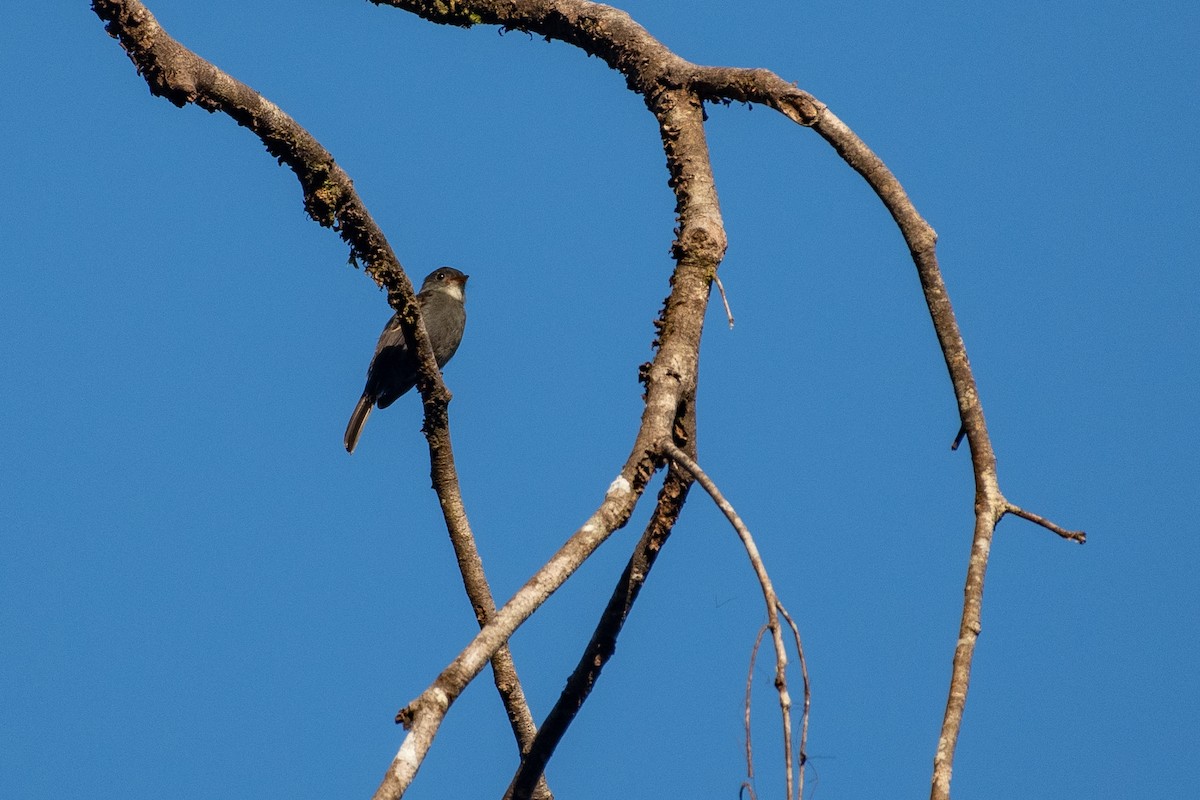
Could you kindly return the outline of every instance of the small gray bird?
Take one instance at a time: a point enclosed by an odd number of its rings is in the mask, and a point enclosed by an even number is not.
[[[374,406],[384,409],[416,385],[417,369],[415,356],[408,349],[397,313],[388,322],[379,339],[374,356],[368,370],[365,388],[350,418],[343,440],[348,453],[353,453],[363,427]],[[445,365],[458,349],[465,327],[465,286],[469,276],[451,267],[441,267],[426,277],[417,296],[423,321],[439,368]]]

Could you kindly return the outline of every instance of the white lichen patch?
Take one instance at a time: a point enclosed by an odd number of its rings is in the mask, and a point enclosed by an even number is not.
[[[619,475],[610,485],[606,493],[606,498],[615,494],[625,494],[631,491],[631,484],[623,475]]]

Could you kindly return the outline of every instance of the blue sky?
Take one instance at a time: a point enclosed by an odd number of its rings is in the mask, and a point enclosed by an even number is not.
[[[402,737],[390,720],[470,638],[474,627],[431,491],[416,396],[373,416],[353,457],[340,442],[388,306],[334,234],[305,219],[295,179],[229,119],[155,99],[84,2],[34,4],[8,21],[0,61],[6,81],[0,119],[8,163],[1,248],[0,642],[0,796],[57,797],[67,784],[95,798],[362,797],[373,791]],[[1082,549],[1014,518],[999,527],[954,786],[956,798],[1196,797],[1196,745],[1200,538],[1196,534],[1200,160],[1197,151],[1200,10],[1184,2],[1068,2],[1054,4],[633,2],[623,6],[680,55],[702,63],[769,67],[826,102],[888,162],[940,236],[940,259],[978,379],[1008,498],[1091,537]],[[654,120],[616,74],[569,47],[516,33],[442,28],[370,3],[160,2],[150,6],[173,36],[288,110],[339,159],[415,280],[444,262],[470,273],[467,338],[447,372],[455,446],[467,503],[495,594],[506,598],[594,508],[629,451],[641,408],[636,366],[651,357],[652,321],[667,290],[673,206]],[[714,303],[705,334],[699,404],[701,460],[747,521],[804,636],[814,690],[810,743],[817,797],[925,796],[954,645],[972,519],[969,459],[947,449],[957,427],[953,397],[904,244],[878,200],[820,139],[765,108],[711,107],[708,130],[730,247],[721,271],[738,323],[731,332]],[[548,771],[558,797],[733,797],[742,778],[740,709],[748,652],[762,615],[760,594],[730,529],[697,492],[658,563],[604,676]],[[536,717],[548,712],[648,514],[645,508],[512,641]],[[494,689],[481,679],[451,712],[410,796],[499,796],[513,768],[513,746]],[[769,659],[756,672],[759,796],[781,792]]]

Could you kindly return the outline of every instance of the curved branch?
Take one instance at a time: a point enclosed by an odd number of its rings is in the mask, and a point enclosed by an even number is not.
[[[774,681],[779,698],[782,719],[785,754],[786,800],[801,796],[803,790],[803,757],[797,792],[793,793],[794,777],[792,743],[791,700],[786,677],[787,659],[778,612],[782,607],[757,546],[748,528],[715,483],[692,458],[672,442],[664,441],[661,445],[662,453],[678,466],[689,472],[710,496],[731,524],[741,541],[760,584],[767,610],[767,627],[771,633],[776,656],[776,668]],[[807,679],[805,712],[807,714]],[[803,742],[800,750],[803,755]]]
[[[893,216],[910,249],[959,408],[961,426],[969,441],[975,486],[975,521],[965,583],[963,606],[953,660],[949,692],[935,756],[931,786],[931,800],[949,800],[953,760],[965,708],[975,647],[982,625],[982,605],[984,585],[992,541],[998,521],[1010,511],[1059,532],[1058,526],[1008,503],[1000,489],[995,456],[973,373],[936,257],[936,233],[919,214],[897,179],[876,155],[834,114],[826,110],[814,127],[872,187]],[[1069,537],[1083,542],[1085,535],[1081,532]]]
[[[630,90],[649,97],[662,89],[684,89],[701,100],[755,102],[773,107],[800,124],[813,125],[825,107],[812,97],[768,70],[702,66],[679,57],[620,8],[583,0],[474,0],[470,2],[447,3],[442,0],[368,0],[376,5],[386,5],[406,10],[432,22],[467,27],[477,24],[500,25],[502,29],[523,31],[571,44],[602,61],[625,77]]]
[[[93,0],[92,9],[105,24],[107,32],[118,40],[154,95],[162,96],[180,108],[191,103],[210,112],[222,112],[253,132],[277,160],[291,168],[301,184],[306,213],[321,226],[334,228],[351,249],[351,256],[378,284],[389,289],[389,302],[402,316],[406,335],[418,354],[419,384],[422,397],[443,409],[449,399],[423,326],[417,324],[420,312],[411,283],[383,233],[367,211],[348,176],[319,142],[292,118],[252,88],[228,75],[172,38],[139,0]]]
[[[642,372],[646,390],[641,424],[626,464],[609,488],[603,503],[540,570],[494,615],[466,648],[446,667],[429,688],[396,715],[409,731],[376,793],[376,800],[397,798],[406,791],[424,759],[449,708],[492,655],[539,606],[618,528],[626,523],[660,461],[658,443],[671,438],[696,387],[700,341],[711,281],[725,250],[725,240],[703,128],[703,113],[700,102],[686,92],[662,91],[646,100],[658,120],[676,200],[679,232],[672,251],[676,260],[671,290],[657,324],[659,336],[655,358]]]
[[[106,30],[118,40],[155,95],[163,96],[179,107],[192,103],[210,112],[223,112],[258,136],[271,154],[292,169],[301,183],[306,211],[319,224],[336,229],[351,249],[351,255],[378,284],[388,287],[390,303],[399,311],[411,350],[419,354],[419,387],[425,411],[424,429],[430,450],[432,479],[479,624],[495,609],[464,509],[451,446],[447,410],[450,395],[436,365],[411,284],[383,233],[367,211],[348,176],[318,141],[293,119],[253,89],[228,75],[172,38],[143,4],[134,0],[94,0],[92,9],[106,24]],[[508,649],[501,648],[493,662],[496,683],[522,753],[531,745],[536,729]]]
[[[335,228],[350,247],[352,256],[381,285],[405,299],[397,308],[417,307],[411,300],[412,287],[386,239],[354,190],[353,182],[315,138],[276,105],[174,40],[139,0],[94,0],[92,7],[110,35],[117,39],[154,95],[163,97],[180,108],[191,103],[210,112],[222,112],[253,132],[277,160],[292,169],[302,185],[305,209],[311,218],[323,226]]]
[[[627,463],[595,513],[536,576],[484,625],[478,637],[430,688],[400,715],[412,728],[379,790],[379,796],[399,796],[415,773],[444,714],[466,684],[504,644],[510,634],[612,531],[624,524],[657,466],[653,443],[671,433],[684,399],[694,391],[700,338],[711,279],[724,254],[725,240],[703,132],[701,103],[684,92],[655,92],[646,100],[659,121],[673,186],[676,190],[680,233],[672,248],[676,262],[670,293],[660,319],[660,343],[654,360],[645,372],[646,405],[640,430]],[[348,177],[312,136],[274,105],[171,39],[138,0],[95,0],[94,9],[120,41],[153,92],[180,106],[191,102],[211,111],[221,110],[258,135],[272,154],[295,170],[304,190],[306,211],[320,224],[336,228],[369,274],[389,289],[389,300],[398,308],[419,358],[421,391],[436,481],[453,467],[445,410],[449,397],[436,367],[411,286],[383,234],[365,210]],[[439,495],[449,522],[462,518],[461,500],[455,489],[439,484]]]

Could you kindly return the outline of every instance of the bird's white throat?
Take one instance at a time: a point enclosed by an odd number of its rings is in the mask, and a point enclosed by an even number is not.
[[[437,287],[437,291],[444,293],[460,302],[465,302],[465,297],[462,284],[453,281]]]

